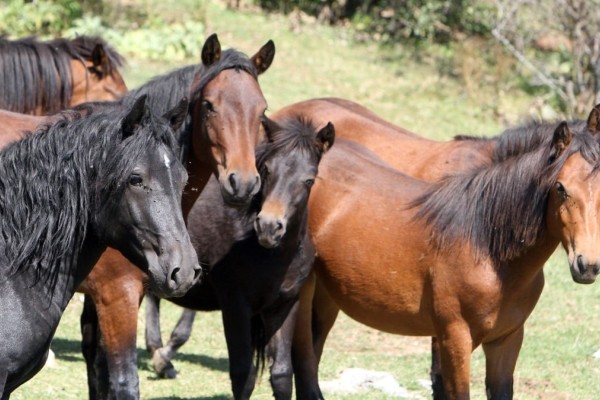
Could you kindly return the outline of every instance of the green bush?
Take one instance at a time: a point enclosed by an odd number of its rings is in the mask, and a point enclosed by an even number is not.
[[[0,33],[13,37],[19,37],[31,35],[48,36],[58,36],[61,32],[69,27],[75,19],[81,17],[82,13],[79,1],[73,0],[35,0],[31,1],[19,0],[9,0],[0,7]]]

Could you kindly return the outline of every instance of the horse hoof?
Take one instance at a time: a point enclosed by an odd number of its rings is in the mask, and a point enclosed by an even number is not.
[[[162,353],[160,349],[154,352],[152,359],[155,371],[159,378],[166,379],[176,379],[177,373],[173,365]]]

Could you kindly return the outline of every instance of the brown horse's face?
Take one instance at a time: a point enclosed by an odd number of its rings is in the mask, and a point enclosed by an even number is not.
[[[127,88],[122,77],[116,68],[111,68],[106,65],[99,65],[94,61],[86,61],[83,63],[78,60],[71,61],[73,93],[71,99],[70,107],[89,101],[111,101],[119,99],[127,92]]]
[[[219,181],[223,197],[227,203],[232,205],[245,204],[260,190],[260,178],[255,165],[255,149],[260,140],[261,123],[267,107],[267,103],[255,78],[246,72],[229,69],[223,71],[207,84],[203,91],[202,100],[195,103],[193,111],[195,120],[194,132],[202,132],[202,135],[193,134],[193,147],[197,157],[210,164]]]
[[[570,268],[573,280],[578,283],[593,283],[600,271],[600,174],[592,173],[593,167],[579,153],[575,153],[567,160],[550,192],[548,207],[548,219],[551,232],[557,234],[568,256]]]

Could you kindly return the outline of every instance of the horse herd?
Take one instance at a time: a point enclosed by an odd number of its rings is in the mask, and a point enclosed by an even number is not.
[[[600,106],[592,110],[587,121],[536,123],[512,128],[493,138],[461,136],[446,142],[431,141],[388,122],[357,103],[337,98],[314,99],[294,104],[266,116],[267,105],[257,78],[270,68],[276,51],[270,40],[250,58],[235,49],[222,51],[217,35],[211,35],[203,45],[200,64],[179,68],[128,92],[119,71],[124,59],[101,39],[89,37],[43,42],[34,39],[0,40],[0,112],[0,264],[4,270],[0,282],[0,388],[2,400],[41,370],[61,315],[76,290],[86,294],[81,322],[82,348],[87,367],[90,399],[139,399],[136,346],[137,316],[142,297],[148,295],[146,338],[158,375],[175,377],[171,358],[189,337],[196,310],[222,310],[233,398],[246,399],[252,395],[258,369],[268,364],[273,392],[276,399],[300,399],[322,399],[317,372],[326,339],[340,309],[362,324],[393,334],[432,336],[432,386],[434,399],[469,399],[470,353],[481,344],[486,358],[486,392],[489,399],[513,398],[513,374],[524,334],[524,323],[536,305],[544,284],[543,266],[559,244],[563,245],[575,283],[593,283],[600,271]],[[166,347],[162,343],[159,326],[159,297],[186,307]]]

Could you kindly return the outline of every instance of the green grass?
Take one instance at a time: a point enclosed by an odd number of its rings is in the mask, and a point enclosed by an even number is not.
[[[251,55],[270,38],[278,46],[274,64],[259,80],[272,111],[294,102],[316,97],[335,96],[351,99],[365,105],[391,121],[431,138],[447,139],[458,133],[494,134],[504,128],[489,104],[498,101],[503,114],[511,124],[526,117],[530,99],[518,93],[497,94],[483,84],[477,96],[468,93],[460,82],[439,74],[437,66],[431,62],[416,62],[412,51],[404,48],[382,49],[370,44],[354,43],[347,30],[307,24],[295,33],[290,30],[288,17],[266,15],[253,11],[241,13],[229,11],[212,1],[205,9],[206,35],[216,31],[224,47],[235,47]],[[572,282],[561,250],[546,266],[547,284],[539,303],[526,325],[525,340],[515,375],[515,399],[557,399],[590,400],[598,398],[600,391],[600,360],[594,360],[591,355],[600,348],[600,291],[597,286],[576,285]],[[429,391],[419,384],[419,380],[428,378],[430,340],[389,335],[369,329],[341,315],[327,343],[321,369],[321,380],[334,379],[343,368],[357,367],[389,372],[412,392],[427,398]],[[143,399],[229,399],[230,395],[227,354],[218,313],[204,313],[197,318],[191,341],[185,346],[176,362],[180,377],[174,381],[157,380],[150,370],[141,328],[138,335],[140,386]],[[76,295],[65,313],[52,346],[57,355],[57,367],[43,371],[13,394],[13,399],[82,399],[87,395],[85,366],[80,351],[79,317],[82,307],[80,296]],[[130,88],[138,86],[151,77],[183,64],[165,61],[160,63],[131,58],[125,76]],[[472,399],[484,399],[484,359],[478,349],[473,355],[472,376]],[[179,315],[179,309],[165,302],[163,306],[163,338],[167,336]],[[379,391],[352,395],[329,394],[328,399],[385,399]],[[256,389],[254,399],[272,399],[266,374]],[[173,13],[185,16],[185,12],[173,4]],[[143,327],[143,313],[139,313],[139,326]]]

